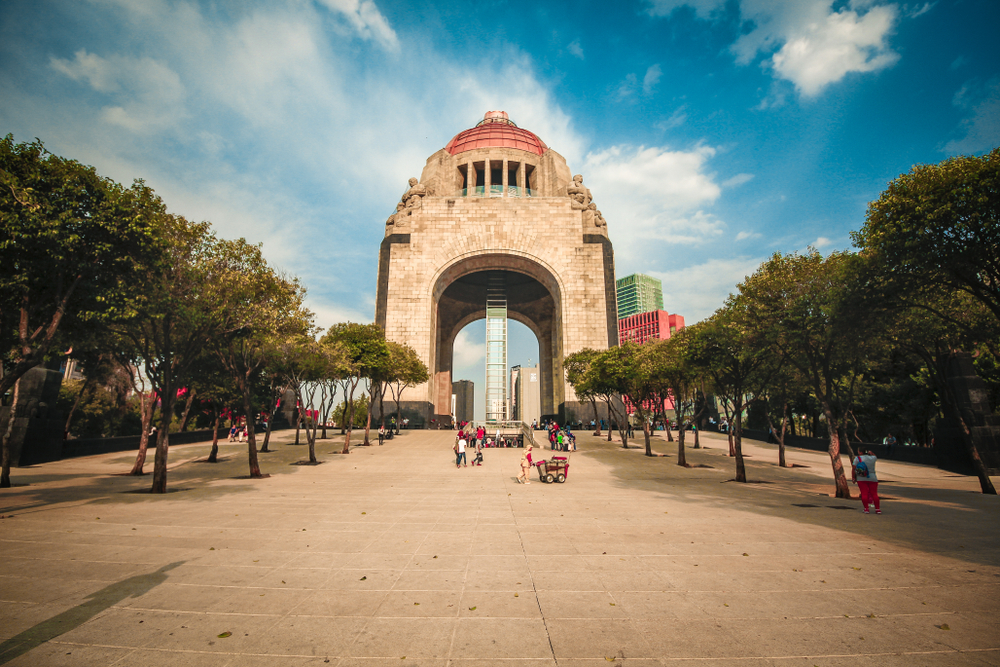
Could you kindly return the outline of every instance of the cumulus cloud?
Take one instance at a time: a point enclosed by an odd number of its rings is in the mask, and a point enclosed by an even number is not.
[[[833,10],[833,0],[742,0],[739,5],[741,21],[747,30],[735,41],[731,48],[739,63],[746,64],[754,61],[761,52],[765,55],[765,64],[780,78],[790,81],[804,97],[816,96],[827,86],[854,72],[873,72],[892,66],[900,58],[888,45],[887,41],[899,17],[898,5],[866,0],[854,0],[837,10]],[[648,0],[650,15],[668,16],[682,6],[691,7],[699,18],[708,20],[720,15],[725,8],[726,0]],[[931,9],[929,2],[909,13],[909,19],[918,16]]]
[[[886,46],[886,38],[894,25],[897,17],[896,7],[890,5],[873,7],[863,15],[847,10],[828,14],[823,21],[799,27],[787,36],[787,41],[771,59],[771,66],[780,77],[791,81],[804,96],[816,96],[828,85],[839,81],[850,72],[871,72],[886,68],[896,63],[900,57]]]
[[[707,163],[717,151],[709,146],[699,146],[687,151],[676,150],[660,147],[643,147],[616,146],[609,149],[588,154],[584,162],[584,171],[593,190],[596,202],[609,222],[613,224],[616,236],[623,235],[628,241],[620,246],[626,254],[641,239],[657,239],[674,243],[699,244],[712,240],[722,233],[725,224],[703,209],[716,201],[722,189],[706,171]]]
[[[477,342],[471,337],[469,328],[465,328],[458,333],[455,340],[454,347],[453,367],[457,369],[462,368],[468,368],[473,366],[485,364],[485,342]]]
[[[763,259],[744,256],[729,259],[715,258],[698,265],[662,271],[645,271],[650,275],[660,279],[663,285],[664,306],[667,311],[684,315],[687,326],[708,317],[721,306],[728,295],[737,291],[736,286],[756,271]]]
[[[820,236],[814,241],[810,244],[810,247],[820,250],[831,245],[832,245],[833,241],[826,237]]]
[[[990,150],[1000,145],[1000,79],[993,79],[985,84],[967,83],[956,94],[953,99],[955,106],[966,111],[968,115],[962,122],[958,130],[963,137],[949,141],[943,149],[950,154],[971,154]]]

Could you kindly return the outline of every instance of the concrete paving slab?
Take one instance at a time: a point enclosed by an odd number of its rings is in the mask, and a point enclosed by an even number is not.
[[[15,486],[0,496],[0,665],[470,665],[538,666],[603,665],[824,665],[1000,665],[1000,507],[997,499],[978,494],[975,479],[920,466],[880,460],[884,515],[862,515],[858,501],[831,498],[830,459],[822,453],[789,449],[790,470],[777,467],[774,447],[747,440],[749,485],[730,482],[734,466],[719,435],[703,434],[704,449],[687,451],[691,469],[675,466],[675,445],[656,438],[657,459],[581,433],[566,484],[515,483],[519,450],[489,450],[483,467],[455,469],[450,462],[451,434],[412,431],[383,445],[339,454],[340,440],[319,441],[320,466],[299,466],[305,448],[289,443],[290,433],[275,433],[273,452],[260,454],[267,480],[240,479],[246,475],[245,445],[225,447],[221,464],[204,464],[207,443],[172,447],[171,493],[156,497],[142,492],[151,480],[119,475],[132,464],[129,455],[113,454],[14,470]]]

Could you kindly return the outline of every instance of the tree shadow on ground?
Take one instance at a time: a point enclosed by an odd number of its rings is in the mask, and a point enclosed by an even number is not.
[[[3,642],[0,646],[0,666],[53,639],[82,625],[100,613],[129,597],[140,597],[165,581],[167,577],[166,572],[187,562],[179,561],[164,566],[154,572],[128,578],[110,585],[89,595],[87,601],[40,623]]]

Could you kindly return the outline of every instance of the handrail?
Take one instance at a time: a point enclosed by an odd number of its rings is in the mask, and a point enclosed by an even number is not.
[[[513,421],[469,421],[469,427],[476,430],[480,425],[485,429],[488,437],[493,436],[499,430],[503,436],[513,433],[522,436],[522,440],[529,442],[534,448],[538,447],[533,435],[533,431],[530,425],[522,421]]]

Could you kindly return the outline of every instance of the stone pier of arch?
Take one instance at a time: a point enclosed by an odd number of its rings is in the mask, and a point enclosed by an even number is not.
[[[539,339],[542,413],[563,420],[569,407],[580,415],[578,402],[564,375],[562,362],[565,355],[584,348],[604,349],[617,343],[613,248],[602,217],[589,202],[570,195],[579,190],[563,157],[539,140],[533,145],[483,137],[456,149],[456,140],[472,131],[467,131],[429,158],[419,179],[411,179],[411,187],[387,222],[380,253],[375,322],[384,328],[387,338],[411,345],[429,367],[430,381],[404,393],[404,408],[417,411],[428,421],[447,422],[450,413],[453,347],[458,332],[469,323],[485,318],[486,277],[490,272],[503,271],[507,280],[509,317],[526,325]],[[491,165],[502,169],[517,162],[518,187],[504,187],[492,196],[474,196],[484,190],[468,180],[469,165]],[[532,134],[515,127],[522,138]]]

